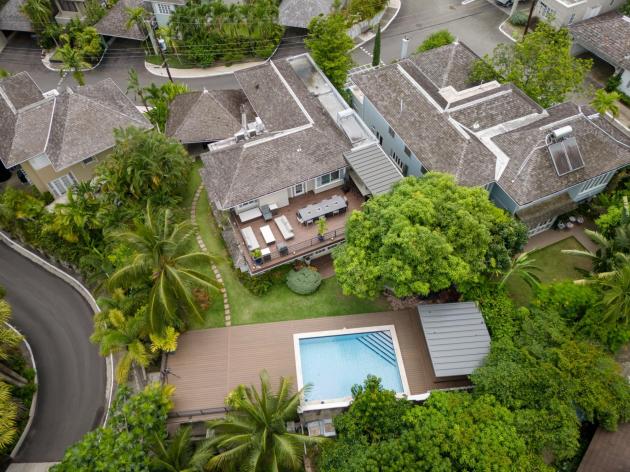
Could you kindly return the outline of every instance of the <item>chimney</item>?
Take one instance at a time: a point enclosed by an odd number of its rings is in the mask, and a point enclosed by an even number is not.
[[[241,104],[240,108],[241,116],[241,120],[242,130],[246,132],[247,130],[247,118],[244,104]]]
[[[403,59],[407,58],[409,54],[408,51],[408,46],[409,40],[407,37],[403,37],[401,41],[401,49],[400,58]]]

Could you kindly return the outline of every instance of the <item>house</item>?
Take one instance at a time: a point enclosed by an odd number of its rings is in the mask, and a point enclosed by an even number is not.
[[[564,26],[568,25],[592,18],[617,9],[626,3],[627,0],[541,0],[536,3],[534,11],[535,16],[552,21],[556,26]]]
[[[589,51],[614,67],[616,74],[621,74],[621,82],[618,90],[630,95],[630,18],[616,11],[611,12],[571,25],[570,29],[576,48],[575,52],[578,53],[585,50]]]
[[[97,163],[107,155],[115,144],[113,133],[114,129],[133,126],[148,130],[153,127],[110,78],[94,84],[67,90],[61,93],[54,91],[43,94],[26,71],[13,76],[0,80],[0,160],[7,169],[20,167],[33,185],[43,192],[50,191],[56,198],[65,194],[67,189],[79,182],[91,180]]]
[[[228,229],[224,234],[236,266],[253,273],[259,273],[297,258],[310,258],[325,254],[344,240],[345,221],[352,210],[360,207],[366,196],[387,192],[402,176],[377,143],[374,136],[317,67],[307,53],[236,72],[235,76],[247,101],[241,110],[251,109],[255,114],[244,112],[239,130],[227,139],[213,143],[202,157],[203,163],[202,178],[210,201],[215,210],[224,214],[218,221],[229,220]],[[318,231],[317,220],[326,216],[326,231]],[[215,97],[208,93],[205,103],[216,110]],[[236,126],[235,116],[225,123]]]
[[[175,11],[178,6],[182,6],[186,4],[186,0],[146,0],[150,5],[150,9],[153,13],[158,26],[167,26],[170,20],[171,14]],[[241,0],[223,0],[223,3],[228,5],[237,3],[241,3]]]
[[[94,26],[100,35],[109,38],[118,38],[129,39],[139,41],[143,41],[147,38],[148,34],[145,29],[141,29],[135,23],[127,27],[127,22],[129,21],[129,17],[127,13],[127,9],[135,8],[140,6],[144,6],[143,0],[118,0]]]
[[[514,85],[490,82],[475,86],[469,83],[468,76],[477,56],[463,44],[455,43],[404,59],[396,63],[351,76],[354,107],[367,125],[373,130],[383,148],[403,174],[419,176],[430,170],[453,174],[461,185],[485,187],[494,203],[517,216],[530,228],[530,236],[551,227],[558,216],[576,207],[578,203],[602,191],[615,173],[630,163],[630,136],[616,123],[593,112],[590,108],[566,102],[544,110]]]
[[[57,10],[55,17],[56,22],[61,25],[65,25],[74,19],[84,20],[86,13],[86,9],[85,0],[54,0],[54,5]]]

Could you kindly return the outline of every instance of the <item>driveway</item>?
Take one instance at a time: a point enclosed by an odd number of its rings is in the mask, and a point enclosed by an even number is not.
[[[92,310],[82,297],[67,284],[15,252],[4,244],[0,242],[0,284],[6,288],[7,298],[13,309],[13,324],[26,336],[33,350],[38,371],[39,387],[36,413],[32,426],[15,462],[52,462],[60,460],[67,448],[101,423],[105,409],[106,367],[105,360],[99,355],[96,347],[90,343],[89,337],[92,332]]]
[[[474,0],[470,3],[463,5],[460,0],[402,0],[401,9],[396,18],[382,35],[381,58],[383,62],[388,63],[400,58],[401,46],[401,39],[406,36],[409,40],[409,52],[413,52],[428,35],[438,30],[447,29],[461,41],[465,43],[477,54],[481,56],[492,51],[497,44],[508,40],[497,28],[506,18],[509,11],[502,9],[489,0]],[[373,49],[373,40],[353,52],[353,58],[357,64],[365,64],[370,62],[371,58],[362,48],[371,54]]]

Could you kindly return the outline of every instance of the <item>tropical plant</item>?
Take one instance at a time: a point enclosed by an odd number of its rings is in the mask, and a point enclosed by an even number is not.
[[[165,128],[168,117],[169,108],[170,104],[176,96],[185,93],[189,91],[187,85],[167,82],[159,86],[152,83],[149,87],[144,88],[142,95],[151,108],[147,110],[147,115],[152,123],[156,126],[159,131],[165,132]]]
[[[514,276],[518,277],[526,283],[530,288],[535,289],[540,285],[540,279],[536,272],[540,272],[540,268],[535,265],[535,259],[531,259],[531,252],[524,252],[513,259],[511,267],[508,270],[503,276],[499,284],[500,288],[504,287],[507,281]]]
[[[487,55],[473,65],[470,77],[472,84],[494,80],[504,83],[512,83],[522,90],[542,107],[547,107],[564,101],[567,94],[580,91],[583,86],[585,76],[592,66],[592,60],[575,58],[571,53],[572,45],[571,35],[566,27],[557,28],[542,20],[533,32],[529,33],[520,41],[500,44],[495,48],[492,56]]]
[[[593,271],[597,273],[606,272],[610,271],[615,263],[620,259],[620,254],[626,253],[630,253],[630,223],[617,227],[614,231],[614,236],[611,238],[607,238],[599,232],[587,229],[584,230],[585,234],[597,245],[597,249],[594,253],[587,250],[563,250],[562,253],[581,257],[589,258],[593,264]]]
[[[62,62],[62,66],[59,73],[63,76],[70,71],[77,84],[81,86],[85,85],[83,69],[89,69],[91,66],[85,59],[83,51],[73,48],[68,42],[58,49]]]
[[[26,192],[18,190],[8,186],[0,195],[0,227],[11,233],[15,236],[22,239],[29,239],[37,230],[37,223],[44,210],[44,202],[40,199]]]
[[[8,359],[11,350],[18,346],[22,340],[22,336],[17,333],[12,329],[8,327],[7,323],[10,321],[11,315],[11,308],[8,302],[4,299],[0,299],[0,361],[4,361]]]
[[[148,11],[142,6],[136,7],[126,7],[125,12],[127,19],[125,23],[125,28],[128,30],[132,28],[135,24],[139,28],[141,32],[147,32],[147,27],[146,22],[149,17]]]
[[[420,45],[417,50],[417,52],[422,52],[441,47],[446,45],[451,44],[455,41],[455,37],[447,30],[439,30],[429,35]]]
[[[603,321],[610,325],[619,325],[630,326],[630,258],[628,258],[625,263],[611,272],[602,273],[597,275],[597,282],[603,292],[601,303],[604,310],[603,315]]]
[[[186,321],[196,320],[200,322],[204,322],[204,316],[192,296],[192,290],[197,287],[207,289],[216,290],[220,285],[217,281],[199,270],[203,267],[209,267],[214,259],[206,253],[192,250],[195,232],[194,227],[187,221],[174,224],[171,210],[154,210],[148,202],[143,220],[135,223],[132,230],[117,232],[115,237],[125,242],[135,251],[135,255],[128,264],[120,268],[110,277],[107,285],[111,288],[148,287],[149,291],[147,311],[147,318],[150,332],[162,335],[167,326],[183,327]]]
[[[44,231],[51,231],[71,243],[77,243],[85,247],[89,248],[102,241],[102,223],[97,215],[101,208],[96,189],[88,182],[81,182],[66,193],[68,203],[60,203],[54,206],[52,221],[44,227]]]
[[[236,389],[228,398],[229,410],[224,418],[210,421],[208,425],[214,436],[207,444],[207,448],[216,448],[219,452],[207,462],[207,467],[211,470],[218,470],[228,467],[236,467],[241,471],[262,472],[301,470],[305,446],[324,443],[326,439],[321,437],[307,436],[286,431],[286,422],[296,417],[297,409],[303,390],[291,394],[291,381],[281,377],[277,393],[273,393],[267,372],[263,371],[260,375],[260,392],[254,386],[248,387],[242,386]]]
[[[126,471],[143,472],[151,470],[151,451],[156,439],[166,436],[166,422],[169,410],[173,407],[171,399],[174,387],[170,385],[151,384],[139,393],[133,394],[129,388],[123,385],[118,386],[115,399],[112,403],[108,423],[87,434],[77,443],[67,450],[62,461],[51,468],[51,472],[115,472]]]
[[[0,381],[0,456],[3,449],[12,444],[17,434],[16,422],[18,415],[18,407],[11,395],[11,387],[7,384]]]
[[[366,298],[375,297],[386,287],[400,297],[419,294],[426,295],[466,283],[473,283],[490,271],[507,270],[502,261],[509,263],[514,254],[522,249],[521,226],[511,216],[491,203],[486,192],[480,188],[463,187],[456,184],[453,176],[431,172],[422,177],[407,177],[396,185],[390,193],[370,199],[361,210],[353,212],[346,225],[346,244],[336,249],[333,256],[336,273],[344,293]]]
[[[151,450],[153,454],[151,461],[152,470],[156,472],[202,472],[204,464],[209,460],[212,455],[212,451],[202,447],[195,449],[194,445],[191,441],[191,426],[183,426],[178,428],[173,436],[167,440],[157,435]]]
[[[148,112],[149,110],[148,104],[144,95],[144,88],[140,85],[138,76],[137,72],[134,68],[130,68],[128,72],[128,83],[126,93],[133,92],[135,98],[140,100],[145,108],[145,112]]]
[[[349,0],[345,13],[349,18],[349,23],[352,24],[373,18],[377,14],[387,6],[387,0]]]
[[[625,4],[621,6],[619,10],[623,15],[630,16],[630,0],[627,0]]]
[[[613,117],[617,117],[620,112],[618,102],[620,95],[617,91],[608,92],[603,88],[597,90],[591,104],[595,110],[601,115],[604,115],[609,112]]]
[[[0,78],[5,78],[10,76],[11,74],[7,71],[4,69],[0,68]]]
[[[354,46],[352,39],[347,35],[346,24],[343,15],[333,11],[330,15],[314,17],[308,25],[308,36],[305,41],[307,47],[314,60],[331,82],[338,90],[342,90],[345,84],[349,70],[353,63],[349,53]]]
[[[21,4],[20,11],[29,18],[34,30],[37,32],[43,31],[46,26],[52,22],[52,5],[50,0],[27,0]]]

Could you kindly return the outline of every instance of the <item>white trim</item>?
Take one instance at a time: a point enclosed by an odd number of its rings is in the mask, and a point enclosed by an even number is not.
[[[423,87],[419,85],[399,63],[397,65],[398,70],[405,79],[415,88],[421,93],[426,100],[430,103],[440,112],[444,112],[444,109],[425,91]]]
[[[278,70],[272,60],[269,63],[285,87],[298,105],[310,124],[314,124],[314,121],[309,114],[295,93],[289,85],[286,80]]]
[[[384,331],[389,331],[391,335],[397,363],[399,376],[400,376],[403,392],[396,392],[399,398],[409,397],[411,395],[400,348],[397,337],[395,325],[382,325],[376,326],[320,331],[315,332],[297,333],[293,334],[297,382],[298,390],[302,390],[304,386],[301,358],[300,344],[300,340],[320,337],[337,336]],[[324,400],[319,399],[311,402],[304,402],[302,397],[301,411],[347,407],[352,401],[352,396],[347,397]]]

